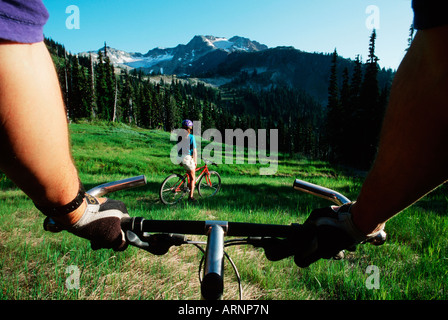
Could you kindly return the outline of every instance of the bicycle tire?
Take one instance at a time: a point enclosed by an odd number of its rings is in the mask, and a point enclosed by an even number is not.
[[[162,183],[159,192],[159,197],[162,203],[167,205],[171,205],[175,204],[181,200],[185,195],[188,191],[188,184],[186,176],[183,176],[179,174],[172,174],[165,179]]]
[[[202,175],[199,181],[198,182],[198,192],[200,196],[205,198],[214,196],[218,193],[221,187],[221,178],[219,174],[215,171],[209,171],[209,176],[211,184],[210,186],[206,178],[206,174]]]

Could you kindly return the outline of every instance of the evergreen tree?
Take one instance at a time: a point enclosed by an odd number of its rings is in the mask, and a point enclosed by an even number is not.
[[[411,45],[414,38],[415,28],[414,30],[414,26],[412,23],[409,29],[408,46],[405,50],[406,51],[408,51]]]
[[[355,63],[350,85],[350,95],[349,108],[352,113],[356,113],[356,111],[355,106],[359,105],[359,100],[362,80],[363,76],[362,67],[362,63],[360,59],[359,55],[357,55],[354,62]]]
[[[165,91],[163,101],[164,109],[164,113],[165,117],[164,118],[165,122],[164,123],[164,127],[165,131],[171,132],[173,130],[180,127],[180,122],[181,122],[177,108],[176,102],[173,96],[167,91]]]
[[[81,118],[86,117],[86,113],[83,94],[84,92],[84,78],[83,73],[79,64],[78,58],[76,56],[72,58],[70,77],[70,93],[69,95],[71,98],[68,103],[70,112],[69,115],[71,119],[75,120]]]
[[[380,105],[380,92],[377,79],[379,69],[378,62],[378,58],[375,54],[375,48],[376,32],[374,29],[370,37],[369,50],[369,54],[367,62],[363,81],[361,87],[358,109],[359,116],[357,120],[357,124],[356,133],[359,139],[356,144],[359,146],[358,153],[359,166],[365,169],[369,168],[376,154],[377,143],[379,132],[379,128],[383,113],[382,107]]]
[[[113,117],[113,113],[115,97],[115,87],[116,89],[115,81],[114,68],[110,61],[109,57],[107,55],[107,50],[105,45],[104,52],[104,56],[102,51],[98,51],[98,61],[95,72],[96,76],[95,87],[97,107],[97,112],[100,118],[107,121],[112,121]]]
[[[337,71],[337,63],[338,55],[336,49],[335,49],[332,55],[332,63],[330,73],[329,86],[328,90],[329,94],[328,96],[327,113],[326,131],[328,147],[329,151],[329,157],[330,161],[339,161],[341,151],[339,147],[341,139],[341,106],[339,96],[338,82]]]
[[[89,93],[87,102],[90,107],[90,117],[93,119],[97,118],[96,117],[97,105],[96,101],[95,80],[95,71],[94,62],[91,55],[89,55],[88,76],[88,83],[89,87],[88,91]]]
[[[150,90],[149,81],[144,81],[140,87],[140,91],[138,103],[139,107],[138,113],[139,111],[138,121],[137,125],[144,128],[150,128],[151,107],[150,107],[152,103],[151,98],[151,94]]]
[[[133,89],[130,76],[129,76],[126,71],[124,79],[124,83],[121,96],[122,121],[126,123],[131,124],[133,120],[133,115],[134,93],[134,89]]]
[[[351,92],[350,79],[349,75],[348,68],[344,68],[342,76],[342,85],[340,93],[340,111],[339,116],[338,127],[340,134],[338,141],[336,141],[337,148],[339,161],[342,163],[347,163],[352,155],[351,154],[350,149],[352,148],[347,142],[351,140],[353,134],[352,127],[352,117],[353,113],[350,107],[351,105]]]

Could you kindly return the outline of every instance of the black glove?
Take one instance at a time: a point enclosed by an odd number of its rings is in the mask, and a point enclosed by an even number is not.
[[[86,193],[87,207],[81,219],[71,226],[64,229],[69,232],[86,239],[90,240],[92,249],[95,250],[103,248],[108,248],[117,251],[122,251],[126,249],[127,245],[124,234],[121,228],[121,218],[129,215],[124,203],[116,200],[107,199],[101,206],[97,198],[87,194]]]
[[[295,263],[300,267],[308,267],[309,265],[322,258],[327,259],[341,257],[341,252],[346,249],[355,250],[357,244],[372,240],[385,234],[383,230],[367,235],[363,233],[354,225],[351,215],[349,211],[351,204],[347,204],[340,207],[333,206],[314,210],[302,226],[301,235],[297,237],[296,241],[297,245],[294,257]]]

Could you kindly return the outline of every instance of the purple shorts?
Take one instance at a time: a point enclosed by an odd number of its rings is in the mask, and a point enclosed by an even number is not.
[[[49,14],[41,0],[2,0],[0,3],[0,39],[23,43],[35,43],[43,40],[43,28],[49,17]]]

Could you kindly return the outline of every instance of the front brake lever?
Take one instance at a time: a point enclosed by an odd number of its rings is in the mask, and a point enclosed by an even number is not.
[[[179,246],[186,243],[186,239],[185,235],[175,234],[154,234],[144,237],[148,241],[143,241],[137,234],[127,229],[126,233],[126,239],[128,243],[134,246],[147,251],[155,255],[163,255],[167,253],[172,246]]]
[[[150,251],[149,248],[150,247],[148,243],[147,242],[143,242],[135,233],[129,230],[128,229],[125,233],[127,243],[144,250]]]
[[[247,237],[247,243],[257,248],[263,248],[266,258],[270,261],[278,261],[291,256],[294,254],[294,249],[290,245],[286,239],[281,239],[273,237]]]

